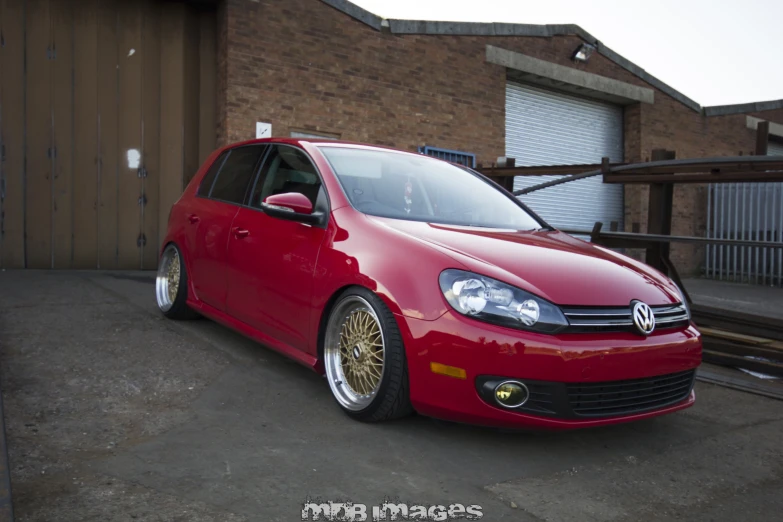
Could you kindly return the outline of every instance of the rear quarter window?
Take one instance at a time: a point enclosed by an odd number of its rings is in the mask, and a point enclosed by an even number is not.
[[[231,203],[243,204],[248,187],[255,176],[259,160],[267,147],[262,145],[250,145],[232,149],[220,168],[209,195],[209,198]]]
[[[201,197],[209,197],[210,192],[214,183],[214,181],[224,161],[228,155],[228,151],[223,151],[209,168],[199,184],[197,195]]]

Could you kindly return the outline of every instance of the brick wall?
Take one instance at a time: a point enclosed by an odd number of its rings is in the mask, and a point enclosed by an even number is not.
[[[219,139],[221,144],[254,137],[256,121],[272,122],[274,135],[287,136],[293,130],[338,134],[340,138],[414,150],[423,144],[477,153],[477,161],[487,163],[504,154],[506,69],[485,62],[485,45],[490,44],[552,62],[641,86],[652,87],[639,78],[596,52],[587,64],[574,64],[569,58],[581,40],[577,36],[541,37],[507,37],[396,35],[379,32],[318,0],[224,0],[219,11],[219,69],[224,78],[219,79]],[[754,149],[755,134],[746,128],[744,115],[707,118],[656,89],[655,103],[626,106],[624,120],[626,161],[646,160],[657,147],[676,151],[678,158],[748,154]],[[706,186],[676,186],[674,233],[701,236],[705,229]],[[626,186],[626,220],[629,231],[634,221],[646,227],[647,189],[639,186]],[[699,250],[688,245],[673,246],[673,259],[683,273],[696,272],[702,257]]]
[[[216,91],[218,99],[216,104],[217,116],[217,124],[216,133],[217,145],[222,146],[229,142],[227,125],[228,111],[227,105],[229,96],[228,87],[228,30],[229,26],[228,21],[228,5],[224,2],[220,2],[218,6],[216,15],[217,23],[216,40],[217,38],[217,68],[218,76],[216,80]]]

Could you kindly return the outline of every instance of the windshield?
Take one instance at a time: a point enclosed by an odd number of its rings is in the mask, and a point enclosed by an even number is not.
[[[319,148],[327,159],[345,191],[352,206],[361,212],[376,216],[435,223],[520,230],[533,230],[542,228],[542,224],[513,200],[473,173],[453,165],[429,157],[401,152],[370,150],[329,146],[323,146]]]

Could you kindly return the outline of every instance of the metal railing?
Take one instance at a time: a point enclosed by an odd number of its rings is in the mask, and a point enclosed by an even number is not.
[[[458,151],[440,148],[428,146],[421,146],[418,150],[420,153],[454,163],[458,163],[467,167],[474,168],[476,164],[476,155],[472,153],[462,151]]]

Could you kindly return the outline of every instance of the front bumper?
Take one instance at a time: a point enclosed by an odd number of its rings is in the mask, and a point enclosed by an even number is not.
[[[406,348],[410,381],[410,395],[413,406],[421,414],[460,422],[507,427],[529,427],[563,429],[597,426],[637,420],[672,412],[691,406],[695,400],[691,379],[681,396],[669,394],[670,400],[650,403],[647,408],[618,408],[611,410],[585,411],[568,396],[603,382],[617,387],[619,382],[643,383],[650,378],[675,374],[685,376],[700,364],[702,347],[699,333],[692,327],[659,331],[648,337],[625,333],[543,335],[483,323],[450,311],[433,321],[396,316]],[[542,409],[529,401],[526,408],[506,409],[496,404],[488,394],[486,383],[504,379],[517,379],[531,384],[530,388],[552,392],[555,402]],[[430,366],[433,362],[466,370],[466,379],[433,373]],[[676,377],[681,387],[686,377]]]

